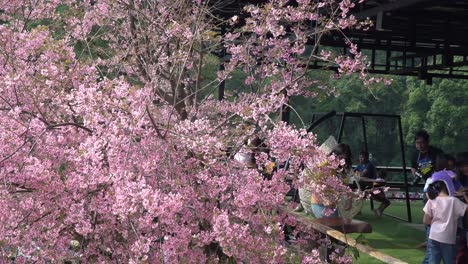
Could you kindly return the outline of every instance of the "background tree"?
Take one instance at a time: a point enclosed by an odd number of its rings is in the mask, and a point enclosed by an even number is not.
[[[453,154],[468,150],[467,131],[468,126],[466,117],[468,113],[467,105],[468,99],[468,94],[466,90],[467,81],[461,80],[435,79],[432,85],[428,85],[414,77],[392,77],[393,81],[390,86],[376,86],[363,89],[362,85],[354,75],[346,79],[328,80],[325,74],[314,73],[316,78],[328,83],[331,87],[335,87],[336,96],[319,96],[316,101],[303,97],[294,98],[292,104],[306,124],[311,124],[312,112],[326,112],[334,110],[341,112],[361,112],[395,114],[401,115],[407,154],[410,154],[413,149],[414,133],[420,129],[426,129],[431,137],[431,143],[449,153]],[[384,165],[402,166],[398,141],[398,132],[395,127],[385,120],[369,118],[367,125],[369,145],[376,141],[370,149],[374,157]],[[353,152],[358,153],[363,146],[362,132],[359,124],[351,121],[344,131],[349,137],[345,138],[346,142],[354,146]],[[337,122],[332,128],[319,127],[313,132],[318,133],[319,141],[323,141],[329,134],[333,134],[340,128]],[[302,122],[293,114],[292,120],[297,126],[302,126]],[[387,144],[381,144],[385,138]]]

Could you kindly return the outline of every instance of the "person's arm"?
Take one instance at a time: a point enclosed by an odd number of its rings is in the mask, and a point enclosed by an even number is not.
[[[432,209],[432,200],[429,200],[426,204],[423,209],[424,212],[423,223],[427,225],[431,225],[432,223],[433,218]]]
[[[365,168],[360,175],[362,177],[367,178],[367,176],[369,173],[368,174],[368,170],[369,169]]]
[[[360,173],[359,169],[360,171],[360,164],[359,164],[353,169],[353,172],[357,173],[355,172]]]
[[[372,163],[368,163],[365,168],[361,175],[360,179],[364,181],[375,181],[377,177],[376,169],[374,165]]]
[[[424,214],[423,223],[427,225],[431,225],[432,223],[432,216],[428,214],[424,213],[426,214]]]
[[[467,202],[468,204],[468,192],[467,191],[463,191],[463,196],[466,204]],[[468,211],[468,208],[467,209]]]

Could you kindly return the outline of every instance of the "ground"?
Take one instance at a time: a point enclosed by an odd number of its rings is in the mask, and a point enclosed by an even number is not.
[[[424,249],[417,249],[416,246],[424,241],[424,229],[422,224],[422,218],[423,214],[421,201],[416,201],[411,203],[412,214],[413,218],[413,224],[392,218],[388,216],[384,216],[378,220],[371,210],[368,203],[364,205],[363,210],[361,215],[356,216],[357,219],[371,223],[373,228],[373,232],[369,234],[365,234],[364,237],[368,245],[384,253],[404,261],[410,264],[417,263],[421,263],[424,257]],[[406,203],[393,200],[391,205],[386,211],[386,213],[406,218]],[[354,263],[370,264],[377,263],[384,263],[370,256],[361,254],[360,258]],[[353,234],[352,237],[357,238],[358,234]]]

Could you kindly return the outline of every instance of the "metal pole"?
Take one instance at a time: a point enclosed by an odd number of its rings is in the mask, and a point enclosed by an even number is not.
[[[315,119],[316,113],[313,113],[312,117],[312,121],[311,124],[307,130],[307,132],[312,132],[313,129],[324,121],[336,115],[336,110],[335,112],[334,110],[330,112],[325,114],[316,120]]]
[[[404,177],[405,186],[406,202],[407,208],[408,222],[412,222],[411,210],[410,203],[409,194],[408,179],[406,167],[406,162],[404,145],[403,138],[403,134],[401,122],[401,116],[399,116],[398,119],[399,132],[400,142],[401,153],[402,157],[402,161]]]
[[[366,126],[365,121],[365,117],[363,116],[361,116],[362,128],[364,143],[364,147],[365,151],[369,151],[368,147],[367,136]],[[370,204],[371,210],[374,210],[374,204],[373,199],[370,199]]]
[[[367,136],[366,126],[365,122],[365,118],[363,117],[361,117],[362,125],[363,136],[364,142],[364,147],[366,151],[369,151],[368,147]]]
[[[221,101],[224,99],[225,85],[225,81],[224,79],[219,83],[218,88],[218,100]],[[221,62],[219,66],[219,70],[222,71],[224,71],[225,68],[223,62]]]
[[[346,112],[343,112],[343,113],[340,125],[338,137],[337,139],[338,143],[341,143],[341,141],[343,133],[345,121],[346,116]]]

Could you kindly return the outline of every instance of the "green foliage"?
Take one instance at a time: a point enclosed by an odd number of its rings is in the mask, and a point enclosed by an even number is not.
[[[417,129],[423,128],[427,130],[431,137],[431,143],[439,147],[449,153],[455,153],[468,150],[468,91],[466,88],[468,85],[468,80],[453,80],[445,79],[435,81],[432,86],[428,86],[422,81],[411,78],[407,79],[409,95],[408,102],[405,106],[405,114],[403,118],[405,130],[407,135],[406,140],[409,144],[412,144],[414,133]]]
[[[305,123],[306,128],[312,121],[312,112],[328,112],[332,110],[339,112],[362,112],[392,114],[401,114],[405,145],[409,154],[413,148],[413,142],[414,132],[420,129],[426,129],[430,135],[432,144],[439,147],[448,153],[455,153],[468,150],[468,97],[468,80],[434,80],[433,85],[426,85],[425,82],[412,77],[393,77],[393,83],[389,86],[377,85],[373,87],[363,87],[356,75],[344,80],[332,80],[324,74],[315,74],[318,78],[329,83],[338,92],[338,96],[328,96],[323,91],[316,99],[292,98],[292,104]],[[370,119],[366,122],[369,148],[379,160],[385,161],[383,165],[392,165],[397,166],[401,165],[401,161],[397,126],[391,122],[377,119],[373,121]],[[350,144],[355,155],[363,145],[362,130],[360,122],[346,122],[343,141]],[[292,122],[299,126],[303,126],[297,116],[292,115]],[[335,124],[333,129],[338,129],[339,125]],[[372,144],[376,145],[376,150],[371,148]],[[324,136],[319,135],[319,140],[323,140]]]
[[[107,59],[111,57],[112,51],[109,46],[108,41],[102,39],[101,37],[107,29],[103,27],[94,26],[92,29],[90,35],[93,37],[88,38],[86,41],[84,40],[77,41],[75,47],[75,52],[80,59],[89,59],[91,60],[99,58],[103,59]]]

